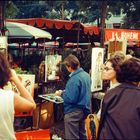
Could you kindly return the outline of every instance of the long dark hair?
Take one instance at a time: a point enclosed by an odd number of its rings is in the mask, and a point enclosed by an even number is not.
[[[2,88],[6,85],[10,78],[11,74],[10,67],[8,62],[5,56],[1,51],[0,53],[0,87]]]

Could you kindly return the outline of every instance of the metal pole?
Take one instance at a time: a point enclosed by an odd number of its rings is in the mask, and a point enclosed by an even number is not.
[[[77,39],[77,54],[78,52],[79,45],[80,37],[80,23],[79,21],[78,26]]]

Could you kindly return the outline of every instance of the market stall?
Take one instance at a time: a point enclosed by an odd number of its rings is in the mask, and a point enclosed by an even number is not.
[[[108,44],[108,49],[111,51],[115,51],[120,50],[124,51],[125,55],[126,53],[136,57],[140,57],[140,53],[139,55],[140,49],[140,30],[136,30],[124,29],[105,29],[105,42],[107,46]],[[124,48],[123,41],[126,40],[126,49],[124,49],[125,47]]]
[[[38,100],[37,103],[37,108],[34,114],[34,118],[33,122],[35,127],[40,128],[46,129],[49,128],[53,128],[53,132],[52,130],[51,133],[55,133],[57,127],[52,127],[50,126],[54,126],[63,119],[62,105],[63,101],[58,104],[59,99],[55,97],[51,96],[57,89],[61,89],[64,88],[64,84],[67,82],[62,79],[61,80],[63,74],[58,71],[62,67],[59,64],[70,52],[80,56],[81,60],[81,62],[84,57],[80,55],[86,55],[88,54],[87,50],[91,48],[91,47],[94,43],[95,40],[96,42],[100,40],[100,35],[99,30],[97,27],[93,26],[88,26],[78,22],[79,21],[70,21],[58,20],[38,19],[12,19],[6,21],[11,22],[19,22],[34,26],[42,29],[51,33],[52,35],[52,40],[57,41],[59,44],[49,50],[45,50],[47,48],[44,43],[43,47],[39,46],[40,43],[37,42],[38,44],[35,51],[33,52],[37,53],[41,49],[39,48],[43,48],[43,54],[44,56],[41,63],[42,67],[38,65],[38,67],[41,71],[42,68],[42,74],[43,80],[39,80],[38,82],[37,95]],[[32,64],[38,62],[35,58]],[[27,48],[26,45],[25,45],[20,48]],[[72,45],[77,47],[72,48],[69,46],[73,46]],[[65,50],[61,53],[60,50]],[[31,43],[30,45],[29,50],[31,47]],[[32,47],[32,49],[35,49],[35,48]],[[91,66],[89,62],[88,62],[90,66]],[[83,63],[84,65],[84,60]]]

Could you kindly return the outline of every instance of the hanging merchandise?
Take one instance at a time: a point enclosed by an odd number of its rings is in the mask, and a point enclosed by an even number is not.
[[[101,71],[101,67],[103,63],[103,58],[104,58],[103,54],[104,50],[103,48],[92,48],[92,57],[91,72],[91,77],[92,81],[91,90],[92,92],[102,90],[102,86]]]
[[[8,42],[7,44],[8,40],[6,36],[0,36],[0,51],[4,53],[4,55],[5,53],[7,58],[7,50]]]
[[[7,44],[8,46],[7,41],[7,37],[5,36],[0,36],[0,49],[7,49]]]
[[[62,60],[62,56],[60,55],[46,55],[45,60],[45,82],[48,80],[58,80],[60,77],[59,73],[60,71],[60,63]]]

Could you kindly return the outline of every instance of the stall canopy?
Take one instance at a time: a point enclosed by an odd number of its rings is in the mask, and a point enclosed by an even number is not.
[[[5,30],[5,35],[9,37],[8,38],[11,42],[15,42],[19,41],[22,42],[20,41],[30,40],[34,39],[34,40],[42,38],[41,39],[45,38],[43,39],[46,39],[51,40],[52,36],[49,32],[43,30],[32,26],[21,23],[13,22],[5,22],[6,32]]]
[[[138,45],[136,46],[140,46],[140,30],[135,30],[121,29],[105,29],[105,42],[107,42],[112,39],[114,40],[115,38],[117,39],[121,39],[126,38],[127,40],[127,44],[131,46]]]
[[[42,18],[31,18],[27,19],[7,19],[6,21],[14,22],[18,22],[34,26],[45,30],[51,33],[53,37],[53,40],[56,40],[58,37],[62,39],[65,43],[70,42],[77,43],[77,42],[81,43],[90,42],[99,42],[100,40],[100,36],[98,27],[94,26],[91,26],[85,25],[77,21],[58,20],[56,20]]]

